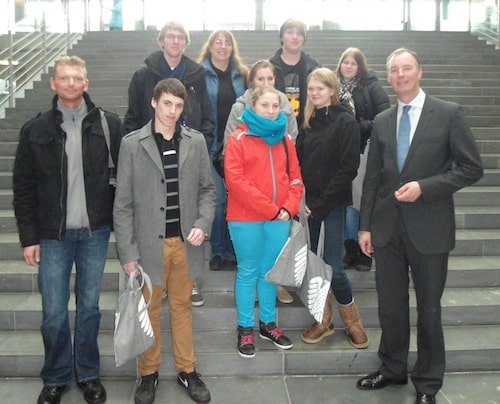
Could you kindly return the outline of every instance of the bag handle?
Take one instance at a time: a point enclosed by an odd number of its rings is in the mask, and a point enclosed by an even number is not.
[[[149,294],[149,298],[144,307],[140,309],[137,315],[141,314],[148,309],[151,303],[153,290],[151,280],[148,274],[143,269],[142,265],[137,264],[135,270],[139,272],[139,274],[135,276],[133,275],[128,275],[127,287],[128,291],[133,292],[141,291],[144,285],[148,288]],[[138,287],[136,287],[134,282],[137,278],[138,282]]]

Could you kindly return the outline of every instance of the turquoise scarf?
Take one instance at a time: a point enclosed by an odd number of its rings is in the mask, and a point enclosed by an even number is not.
[[[242,113],[242,118],[249,128],[249,134],[260,137],[269,145],[274,145],[280,142],[284,137],[287,125],[287,120],[284,113],[280,112],[276,120],[272,120],[259,115],[248,105]]]

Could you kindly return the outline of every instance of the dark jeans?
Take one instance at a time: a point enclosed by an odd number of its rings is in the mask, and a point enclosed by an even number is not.
[[[324,250],[324,254],[323,258],[325,262],[331,266],[333,271],[332,286],[332,290],[337,302],[343,305],[351,304],[353,297],[350,283],[342,265],[345,218],[345,207],[338,207],[330,211],[324,221],[325,227]],[[311,217],[308,221],[311,239],[311,248],[315,253],[317,250],[321,221]]]
[[[45,239],[40,240],[41,254],[38,282],[42,297],[43,319],[41,330],[45,351],[45,362],[41,372],[41,378],[46,386],[69,385],[74,370],[77,382],[85,382],[99,377],[99,350],[97,342],[100,321],[99,298],[110,233],[110,225],[91,231],[87,228],[67,230],[64,241]],[[71,334],[68,311],[68,304],[70,297],[70,279],[74,262],[76,269],[75,290],[76,302],[76,311],[74,331],[74,345],[72,349]]]

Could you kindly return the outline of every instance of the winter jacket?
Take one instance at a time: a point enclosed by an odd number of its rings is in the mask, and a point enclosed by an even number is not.
[[[14,207],[22,247],[39,244],[41,238],[63,240],[65,236],[66,225],[67,175],[67,156],[65,150],[66,134],[62,128],[62,113],[57,108],[57,95],[52,100],[52,109],[37,116],[26,123],[21,130],[19,144],[17,149],[13,175]],[[82,142],[83,170],[87,210],[91,230],[106,225],[112,225],[112,207],[113,191],[109,184],[109,170],[108,165],[109,153],[102,126],[100,110],[92,102],[88,94],[84,93],[83,97],[87,105],[88,112],[82,122]],[[120,143],[125,130],[118,116],[107,111],[105,115],[109,126],[111,154],[116,168]]]
[[[310,122],[312,128],[299,130],[296,145],[306,192],[306,204],[311,210],[312,216],[319,220],[324,220],[330,211],[339,206],[348,206],[352,204],[352,181],[356,175],[359,164],[359,145],[360,131],[359,126],[348,107],[340,105],[330,106],[316,110]]]
[[[240,124],[227,142],[224,161],[225,179],[228,192],[227,221],[240,221],[244,222],[269,221],[275,219],[282,207],[292,216],[296,215],[299,209],[303,188],[302,179],[293,141],[289,136],[285,135],[288,152],[282,142],[270,146],[262,138],[248,133],[248,128],[246,124]],[[289,174],[287,170],[287,155],[289,164]]]
[[[148,56],[145,60],[146,65],[135,72],[130,83],[128,91],[129,97],[129,104],[124,120],[124,124],[127,132],[142,128],[147,123],[154,117],[154,110],[151,104],[154,86],[162,79],[160,72],[160,61],[164,56],[162,51],[157,51]],[[210,149],[213,141],[213,136],[214,122],[212,121],[209,101],[206,89],[205,76],[205,71],[200,65],[183,55],[180,63],[186,63],[186,71],[182,82],[186,88],[188,95],[188,100],[186,104],[182,115],[185,125],[203,133]]]
[[[299,75],[300,101],[300,106],[297,121],[298,128],[301,128],[303,121],[304,108],[307,100],[307,78],[312,71],[320,66],[319,62],[314,59],[309,55],[304,52],[301,52],[301,57],[299,62],[296,66]],[[280,47],[270,59],[270,62],[276,67],[276,72],[275,87],[283,93],[285,89],[285,85],[283,69],[284,63],[281,57],[282,50]]]
[[[214,122],[214,128],[213,133],[214,143],[217,144],[224,139],[217,139],[218,127],[218,111],[217,107],[218,103],[219,85],[219,79],[216,72],[213,69],[209,60],[205,59],[200,65],[205,69],[206,73],[205,77],[208,97],[209,99],[212,117],[212,121]],[[240,97],[245,92],[246,86],[246,78],[235,68],[231,66],[231,80],[233,89],[236,97]]]
[[[364,78],[360,80],[361,88],[357,87],[353,89],[352,96],[355,106],[357,120],[360,124],[361,128],[361,136],[360,141],[361,151],[363,151],[366,145],[367,141],[370,137],[374,119],[377,114],[390,107],[390,101],[388,95],[380,84],[374,73],[369,72]]]

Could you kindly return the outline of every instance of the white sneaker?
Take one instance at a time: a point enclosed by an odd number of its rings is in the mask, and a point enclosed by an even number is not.
[[[197,307],[204,305],[205,301],[203,297],[199,292],[197,288],[197,287],[196,283],[193,287],[191,297],[192,306]]]

